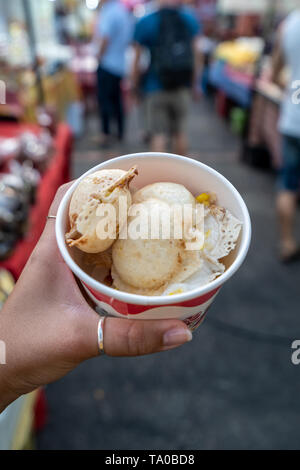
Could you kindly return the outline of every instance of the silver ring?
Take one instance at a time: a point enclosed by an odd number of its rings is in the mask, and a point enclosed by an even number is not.
[[[48,215],[47,217],[48,221],[50,219],[56,219],[57,217],[52,215]]]
[[[104,347],[104,334],[103,330],[104,326],[104,322],[106,318],[106,317],[101,316],[98,323],[98,346],[100,356],[105,354]]]

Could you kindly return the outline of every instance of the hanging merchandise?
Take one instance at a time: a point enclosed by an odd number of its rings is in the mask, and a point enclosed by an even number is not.
[[[12,185],[12,181],[8,182],[5,174],[0,180],[0,260],[2,261],[11,255],[19,239],[25,235],[27,227],[27,223],[29,212],[29,203],[26,192],[23,192],[21,188],[22,181],[20,180],[16,182],[16,176]]]
[[[29,160],[32,164],[41,174],[45,172],[48,166],[50,160],[53,153],[53,148],[52,146],[53,142],[50,133],[44,131],[37,135],[32,132],[27,131],[23,133],[20,137],[21,151],[18,160],[22,163]]]
[[[0,167],[1,169],[5,168],[5,166],[10,160],[15,159],[17,158],[20,152],[21,145],[20,144],[20,140],[17,138],[4,138],[0,137]]]
[[[216,48],[215,55],[216,58],[225,61],[231,65],[237,67],[244,67],[253,64],[255,64],[260,57],[264,47],[264,40],[260,38],[238,38],[237,40],[224,42],[222,43]]]

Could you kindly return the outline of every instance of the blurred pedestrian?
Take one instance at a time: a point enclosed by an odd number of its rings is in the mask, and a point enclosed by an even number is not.
[[[290,78],[282,105],[279,125],[279,129],[282,135],[282,142],[283,160],[279,178],[279,193],[277,199],[277,209],[279,218],[280,230],[280,254],[282,261],[287,262],[300,258],[300,248],[295,238],[294,229],[294,225],[297,203],[297,199],[300,187],[300,105],[297,99],[297,89],[294,88],[298,84],[299,90],[300,68],[300,57],[299,53],[300,35],[300,10],[294,10],[287,18],[281,26],[278,32],[278,36],[273,59],[273,82],[280,84],[280,74],[286,64],[290,70]]]
[[[135,49],[136,53],[132,74],[133,88],[138,89],[141,78],[139,63],[141,54],[144,46],[150,51],[151,61],[149,69],[143,77],[142,86],[145,96],[147,113],[148,127],[151,137],[151,147],[153,151],[166,151],[168,138],[172,136],[174,151],[179,154],[186,155],[187,149],[186,124],[190,101],[190,90],[193,89],[195,98],[198,92],[199,65],[195,40],[199,32],[199,24],[195,16],[181,4],[180,0],[160,0],[156,11],[144,17],[137,23],[134,36]]]
[[[111,121],[115,120],[117,124],[118,134],[118,139],[122,140],[124,136],[124,121],[125,121],[121,87],[123,78],[126,70],[126,62],[125,57],[126,51],[132,39],[134,23],[131,14],[119,0],[102,0],[98,24],[95,35],[98,51],[99,66],[97,72],[99,109],[102,126],[102,132],[101,143],[105,146],[109,144],[111,133]]]

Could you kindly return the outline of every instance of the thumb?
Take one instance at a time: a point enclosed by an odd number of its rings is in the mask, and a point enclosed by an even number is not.
[[[104,348],[105,355],[114,356],[139,356],[175,348],[187,342],[192,340],[192,334],[188,328],[182,321],[176,320],[133,320],[113,318],[110,317],[105,319],[103,328]],[[98,351],[95,353],[95,338],[91,352],[92,356],[98,355]],[[97,340],[97,331],[95,331],[95,336]]]

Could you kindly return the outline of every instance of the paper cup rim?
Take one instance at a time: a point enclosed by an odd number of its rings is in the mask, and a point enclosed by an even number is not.
[[[250,246],[251,236],[251,222],[249,213],[246,205],[242,197],[235,187],[221,174],[207,165],[194,159],[170,153],[148,152],[141,152],[117,157],[99,164],[89,170],[76,180],[66,193],[63,198],[58,209],[55,228],[58,247],[63,258],[66,263],[72,271],[85,285],[106,296],[129,304],[144,305],[144,306],[169,305],[180,303],[199,297],[221,287],[225,282],[231,278],[240,267],[244,261]],[[65,209],[69,202],[74,191],[82,179],[98,170],[104,169],[110,161],[116,164],[119,162],[134,158],[141,158],[146,156],[154,158],[169,158],[183,161],[187,160],[196,166],[199,166],[207,172],[213,175],[231,190],[239,204],[243,214],[243,235],[238,255],[232,264],[223,274],[213,281],[208,284],[184,293],[176,294],[171,296],[147,296],[128,293],[120,291],[105,285],[86,274],[72,258],[67,248],[65,241],[65,234],[62,229]]]

